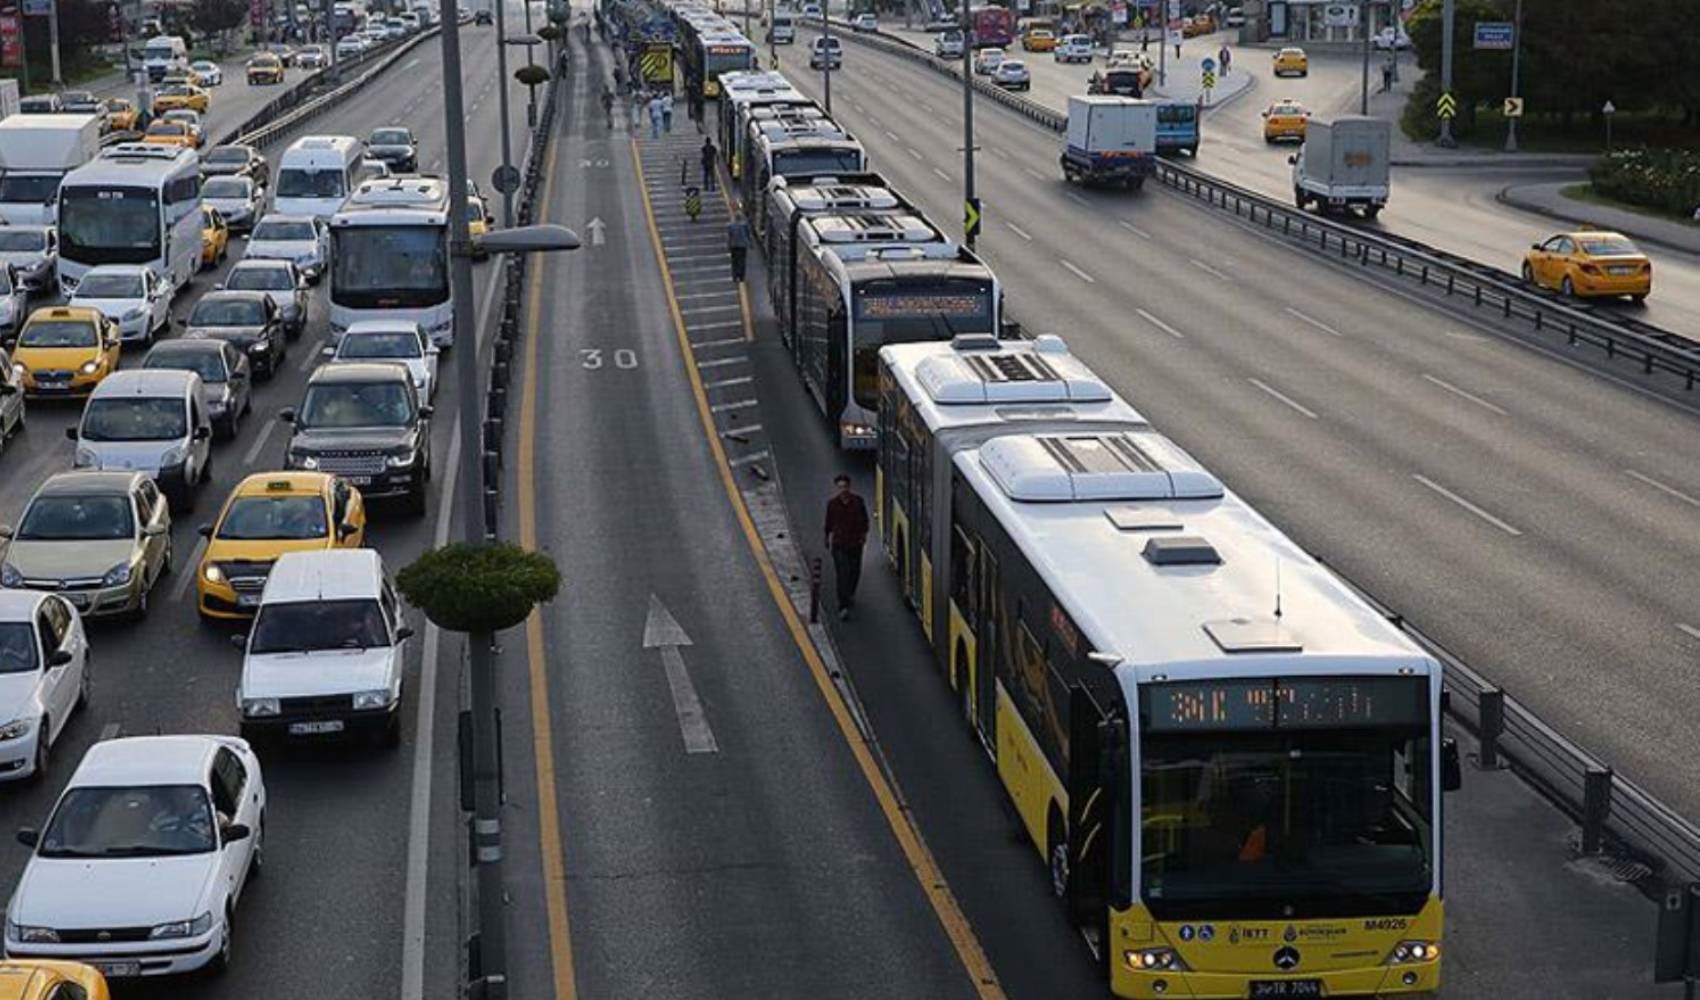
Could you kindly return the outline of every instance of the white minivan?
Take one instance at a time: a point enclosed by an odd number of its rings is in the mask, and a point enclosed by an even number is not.
[[[192,508],[196,486],[209,479],[212,431],[199,375],[191,371],[167,369],[134,369],[115,372],[102,381],[89,397],[78,425],[66,428],[66,435],[76,443],[74,466],[80,469],[140,471],[148,474],[170,501],[173,511]]]
[[[327,220],[335,214],[346,198],[366,176],[362,142],[351,136],[307,136],[295,141],[283,154],[278,164],[272,194],[275,212],[282,215],[307,216]]]

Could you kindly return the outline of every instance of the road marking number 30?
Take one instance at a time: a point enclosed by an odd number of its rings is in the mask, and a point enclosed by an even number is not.
[[[581,349],[581,366],[587,370],[597,370],[605,367],[607,356],[602,349]],[[612,361],[615,368],[626,370],[638,368],[638,359],[635,351],[628,349],[617,349],[612,352]]]

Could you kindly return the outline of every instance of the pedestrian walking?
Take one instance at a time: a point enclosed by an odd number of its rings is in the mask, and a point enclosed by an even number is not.
[[[614,104],[614,96],[612,90],[605,86],[604,87],[601,94],[601,102],[605,115],[605,122],[607,127],[611,129],[613,122],[612,112]]]
[[[1178,40],[1175,44],[1175,58],[1179,60],[1182,56],[1182,43]]]
[[[697,222],[702,209],[702,201],[699,188],[689,185],[685,190],[685,199],[684,206],[688,216],[693,224]]]
[[[651,124],[651,137],[654,141],[661,137],[663,116],[661,98],[657,96],[651,96],[648,106],[648,112]]]
[[[710,137],[705,137],[700,153],[703,187],[709,191],[716,190],[717,164],[717,151]]]
[[[1224,44],[1218,52],[1221,75],[1225,77],[1229,74],[1231,65],[1231,50]]]
[[[674,101],[671,92],[663,94],[661,98],[661,108],[664,130],[670,134],[672,130],[673,108]]]
[[[864,500],[852,490],[849,476],[841,473],[834,478],[835,491],[827,506],[825,521],[825,540],[834,562],[836,589],[840,620],[847,619],[853,606],[861,572],[862,555],[869,529],[869,517]]]
[[[741,283],[745,281],[747,258],[751,235],[750,226],[742,215],[735,215],[728,225],[728,244],[734,281]]]
[[[1383,85],[1381,89],[1384,93],[1390,91],[1393,85],[1393,79],[1394,69],[1393,64],[1390,60],[1383,63],[1381,68]]]

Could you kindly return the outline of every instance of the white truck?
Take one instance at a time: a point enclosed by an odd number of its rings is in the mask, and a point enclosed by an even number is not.
[[[1391,124],[1388,120],[1348,115],[1331,122],[1309,121],[1303,146],[1290,157],[1295,204],[1302,211],[1314,203],[1324,214],[1353,208],[1370,220],[1376,217],[1389,200],[1390,187]]]
[[[0,219],[11,225],[55,225],[59,185],[65,174],[95,159],[100,153],[101,123],[98,116],[87,114],[53,114],[45,115],[16,115],[0,120]]]
[[[144,67],[151,82],[157,83],[162,81],[165,75],[173,70],[188,69],[188,49],[183,39],[179,36],[158,35],[147,40],[144,49]]]
[[[1066,144],[1060,159],[1065,180],[1095,184],[1119,184],[1126,188],[1139,189],[1156,168],[1157,104],[1151,101],[1115,95],[1073,95],[1068,100]]]

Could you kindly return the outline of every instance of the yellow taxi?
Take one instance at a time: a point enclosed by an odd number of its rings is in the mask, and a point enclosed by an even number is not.
[[[91,966],[69,961],[15,959],[0,963],[0,1000],[109,1000],[110,993],[103,975]]]
[[[280,84],[284,82],[285,68],[280,58],[275,53],[263,52],[257,54],[248,61],[246,68],[247,81],[249,85],[270,84]]]
[[[1628,296],[1637,302],[1643,301],[1651,291],[1652,267],[1650,259],[1628,238],[1618,233],[1606,231],[1579,231],[1559,234],[1532,245],[1522,264],[1522,277],[1526,282],[1558,290],[1567,296]]]
[[[87,394],[119,366],[121,347],[119,327],[96,309],[83,307],[46,307],[35,310],[19,333],[12,355],[14,370],[20,377],[26,395],[44,397]]]
[[[1292,47],[1285,47],[1278,50],[1273,57],[1273,72],[1275,76],[1294,75],[1303,77],[1308,75],[1308,56],[1302,48]]]
[[[202,261],[203,268],[212,268],[227,257],[229,241],[229,228],[227,223],[217,210],[203,206],[202,211],[203,228],[202,233],[203,242]]]
[[[135,131],[139,125],[139,113],[133,102],[127,99],[114,97],[106,100],[105,104],[110,130],[120,132]]]
[[[214,523],[200,526],[200,532],[207,540],[207,549],[196,571],[198,611],[206,619],[235,619],[253,616],[273,562],[287,552],[362,547],[366,520],[363,496],[347,479],[322,472],[291,471],[254,473],[236,485]]]
[[[469,194],[467,202],[467,214],[469,235],[475,238],[487,235],[493,227],[494,219],[482,197]],[[486,259],[488,252],[475,248],[474,259]]]
[[[1290,139],[1303,142],[1306,136],[1307,124],[1311,113],[1297,101],[1284,100],[1273,102],[1262,112],[1264,138],[1267,143]]]
[[[167,145],[193,149],[198,147],[198,138],[193,129],[180,122],[161,120],[155,120],[144,132],[141,141],[147,144]]]
[[[210,105],[210,94],[202,88],[189,84],[162,88],[155,97],[153,105],[153,114],[158,115],[170,110],[185,109],[206,113]]]
[[[1026,51],[1037,52],[1051,52],[1055,50],[1058,43],[1056,35],[1050,29],[1032,29],[1026,33],[1022,40],[1022,46]]]

